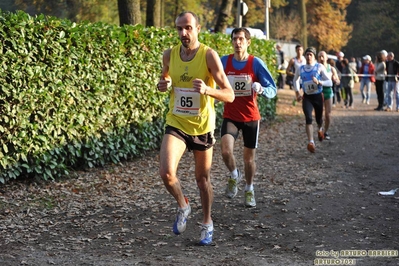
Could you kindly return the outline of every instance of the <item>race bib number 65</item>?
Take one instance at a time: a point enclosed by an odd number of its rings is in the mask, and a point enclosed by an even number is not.
[[[181,88],[175,87],[174,90],[175,93],[175,97],[173,113],[177,115],[196,116],[198,116],[200,111],[200,94],[197,92],[193,91],[193,89],[185,88]]]

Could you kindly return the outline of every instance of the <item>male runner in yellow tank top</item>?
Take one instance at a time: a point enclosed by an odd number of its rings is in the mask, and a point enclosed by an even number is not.
[[[193,151],[195,163],[195,176],[197,185],[199,189],[203,214],[201,230],[200,245],[208,245],[212,244],[213,224],[211,216],[211,207],[213,200],[213,191],[210,179],[210,171],[212,162],[213,146],[215,142],[214,134],[216,113],[214,107],[214,99],[225,102],[234,102],[234,92],[225,74],[219,56],[215,51],[198,41],[198,37],[201,27],[197,16],[191,12],[182,12],[177,18],[175,22],[181,43],[164,52],[163,59],[162,73],[157,87],[160,92],[170,92],[169,112],[166,117],[166,127],[160,151],[160,175],[168,192],[174,197],[178,205],[177,216],[173,226],[173,233],[179,234],[185,231],[187,218],[191,211],[188,200],[184,195],[179,180],[176,175],[179,162],[186,149]],[[215,89],[217,84],[220,89]]]

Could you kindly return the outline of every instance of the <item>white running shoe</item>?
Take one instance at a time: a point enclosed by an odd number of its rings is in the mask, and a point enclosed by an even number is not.
[[[226,189],[226,196],[229,198],[234,198],[236,195],[238,191],[237,186],[242,179],[242,175],[240,171],[238,169],[238,176],[236,179],[231,177],[228,179],[228,183]]]
[[[185,196],[185,200],[187,204],[187,208],[183,209],[178,209],[176,219],[173,225],[173,232],[177,235],[181,234],[182,233],[186,230],[187,219],[191,212],[191,207],[189,203],[187,198]]]
[[[213,224],[209,225],[201,225],[201,236],[200,240],[199,245],[204,246],[210,245],[212,243],[213,233]]]
[[[254,191],[253,190],[251,191],[245,191],[245,206],[248,207],[254,207],[256,206],[255,195]]]

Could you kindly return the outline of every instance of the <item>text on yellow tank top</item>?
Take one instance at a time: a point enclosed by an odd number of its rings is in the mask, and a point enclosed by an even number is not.
[[[216,116],[214,106],[214,98],[195,92],[193,88],[192,81],[197,78],[202,79],[206,85],[213,89],[216,89],[216,85],[212,75],[208,69],[206,61],[206,53],[209,48],[205,45],[201,44],[196,54],[192,60],[185,62],[181,60],[180,55],[181,44],[172,48],[170,57],[169,74],[172,80],[172,87],[170,96],[169,109],[166,119],[166,124],[178,128],[187,134],[196,136],[207,133],[215,129],[215,120]]]

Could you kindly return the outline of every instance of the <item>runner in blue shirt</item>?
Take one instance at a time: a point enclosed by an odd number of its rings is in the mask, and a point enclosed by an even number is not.
[[[312,114],[314,108],[315,111],[315,116],[318,127],[318,137],[321,142],[324,138],[324,134],[322,126],[323,122],[323,106],[324,102],[323,91],[323,86],[328,87],[332,87],[332,81],[324,65],[317,62],[316,57],[316,48],[310,47],[305,50],[306,64],[296,69],[294,80],[294,86],[298,103],[302,100],[302,107],[306,120],[306,132],[308,139],[308,143],[307,148],[311,153],[315,153],[315,145],[313,135]],[[300,87],[299,80],[300,78],[302,81],[302,88]],[[301,96],[301,89],[303,93]]]

